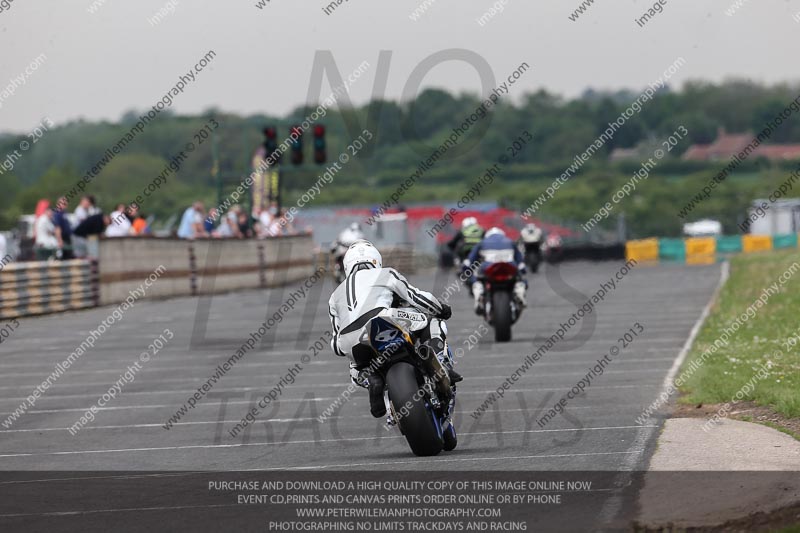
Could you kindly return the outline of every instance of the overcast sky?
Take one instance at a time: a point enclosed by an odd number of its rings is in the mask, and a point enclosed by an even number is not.
[[[125,110],[148,108],[210,49],[218,54],[213,62],[174,102],[176,113],[195,113],[211,107],[244,114],[259,113],[283,114],[306,101],[315,53],[319,50],[331,50],[343,75],[353,71],[365,59],[372,67],[350,90],[356,105],[371,98],[380,49],[393,51],[385,96],[399,99],[410,73],[427,56],[448,48],[465,48],[485,58],[499,80],[525,61],[533,67],[512,89],[511,99],[542,87],[572,97],[589,87],[604,89],[639,88],[654,80],[680,55],[687,61],[672,82],[701,78],[716,81],[735,76],[766,82],[797,81],[800,26],[791,16],[800,11],[800,0],[750,0],[732,17],[724,12],[734,0],[668,0],[663,12],[642,28],[633,21],[654,3],[640,0],[598,0],[575,23],[567,18],[580,0],[506,0],[505,10],[480,27],[477,20],[495,3],[489,0],[435,0],[417,22],[408,15],[425,0],[348,0],[327,16],[321,8],[328,3],[321,0],[270,0],[264,9],[255,8],[256,0],[176,0],[175,10],[154,27],[147,21],[169,2],[160,0],[14,0],[0,15],[0,91],[41,52],[48,58],[16,93],[4,99],[0,111],[0,131],[26,132],[45,116],[59,124],[76,118],[118,120]],[[433,69],[422,85],[480,93],[480,82],[474,67],[452,60]],[[103,3],[93,15],[86,10],[92,2]]]

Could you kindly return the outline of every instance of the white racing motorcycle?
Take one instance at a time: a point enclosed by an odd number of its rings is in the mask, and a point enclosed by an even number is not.
[[[457,446],[457,437],[452,418],[455,402],[455,387],[451,382],[448,372],[429,343],[423,342],[421,333],[430,326],[433,335],[442,340],[445,356],[450,357],[446,339],[446,326],[443,321],[432,318],[414,308],[401,308],[383,309],[369,320],[357,346],[352,351],[359,365],[370,363],[366,372],[378,373],[384,378],[385,386],[384,396],[388,415],[387,425],[396,425],[405,437],[413,453],[419,456],[437,455],[441,450],[450,451]]]

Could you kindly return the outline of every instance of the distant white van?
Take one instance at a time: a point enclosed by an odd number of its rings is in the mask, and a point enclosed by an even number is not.
[[[708,219],[704,219],[695,222],[684,224],[683,229],[684,236],[693,237],[716,236],[722,235],[722,225],[719,221]]]

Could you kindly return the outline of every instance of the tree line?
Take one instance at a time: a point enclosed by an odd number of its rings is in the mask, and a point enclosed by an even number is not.
[[[723,83],[689,82],[679,91],[665,88],[624,124],[540,212],[543,219],[580,224],[642,164],[636,160],[610,163],[611,150],[658,142],[683,125],[689,134],[658,166],[644,185],[621,204],[631,236],[679,235],[682,222],[675,215],[675,206],[684,204],[724,162],[690,163],[679,159],[691,143],[711,143],[721,127],[730,132],[757,131],[800,93],[800,88],[789,84],[767,86],[745,80],[731,80]],[[510,162],[483,198],[498,200],[508,207],[524,209],[640,95],[635,89],[611,92],[589,90],[570,100],[540,89],[515,102],[501,100],[458,143],[468,146],[455,157],[440,158],[406,197],[404,201],[455,201],[483,169],[494,164],[523,130],[534,137]],[[164,113],[112,160],[86,188],[108,212],[118,202],[130,202],[178,156],[212,117],[220,124],[213,135],[185,155],[166,186],[148,198],[141,211],[163,219],[182,210],[196,198],[214,205],[218,193],[212,176],[213,154],[218,154],[217,167],[232,188],[248,173],[255,146],[263,142],[262,129],[269,124],[277,125],[281,136],[288,136],[289,126],[303,121],[312,108],[303,106],[282,117],[261,115],[241,116],[214,109],[192,116]],[[369,147],[347,162],[333,183],[315,201],[315,205],[349,203],[378,204],[468,118],[482,101],[473,94],[454,94],[438,89],[425,89],[411,102],[376,100],[362,106],[329,111],[325,118],[328,160],[334,162],[352,139],[366,127],[374,134]],[[20,214],[32,212],[39,197],[55,200],[71,188],[137,121],[137,110],[130,110],[115,122],[75,121],[52,128],[0,178],[4,186],[0,201],[0,229],[10,229]],[[693,215],[720,219],[728,232],[734,232],[751,200],[770,191],[794,166],[755,160],[744,165]],[[304,192],[325,168],[311,164],[313,138],[308,131],[304,139],[306,163],[293,168],[285,155],[287,201]],[[777,130],[770,142],[800,142],[800,120],[792,117]],[[7,134],[0,136],[0,157],[12,152],[25,137]],[[613,216],[605,224],[608,229],[617,225]]]

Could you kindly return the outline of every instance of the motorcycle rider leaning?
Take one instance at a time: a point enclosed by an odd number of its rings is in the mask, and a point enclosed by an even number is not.
[[[369,392],[371,414],[376,418],[386,415],[384,399],[385,381],[379,372],[369,372],[369,357],[358,357],[354,350],[358,348],[362,332],[369,330],[370,321],[382,310],[398,306],[401,301],[433,317],[427,328],[420,333],[420,340],[432,350],[448,371],[452,384],[463,380],[452,368],[452,359],[450,353],[445,353],[442,335],[447,329],[442,323],[452,315],[450,306],[439,302],[432,294],[410,285],[404,276],[391,268],[383,268],[381,253],[367,240],[360,240],[350,246],[344,256],[345,279],[334,291],[328,303],[333,335],[331,347],[336,355],[350,358],[350,376],[354,384],[367,388]]]
[[[542,237],[542,231],[536,224],[532,223],[528,223],[520,232],[520,241],[526,244],[540,244]]]
[[[504,231],[496,226],[487,231],[483,240],[472,249],[468,258],[464,260],[463,265],[464,271],[479,260],[480,266],[478,274],[478,278],[488,265],[499,261],[500,256],[508,256],[502,261],[513,262],[518,268],[518,278],[514,287],[514,297],[518,304],[523,308],[527,306],[526,292],[528,287],[527,279],[525,279],[526,267],[523,256],[518,248],[511,239],[506,236]],[[473,295],[476,314],[481,314],[483,310],[481,302],[484,291],[483,283],[473,274],[468,281]]]
[[[337,248],[342,247],[346,249],[355,242],[359,240],[363,240],[365,237],[360,225],[358,222],[354,222],[339,233],[337,240],[332,243],[330,251],[335,252]]]
[[[530,267],[533,272],[537,272],[538,268],[542,258],[542,242],[543,232],[535,223],[528,223],[520,232],[519,242],[524,252],[524,260]]]
[[[466,217],[462,222],[461,230],[445,245],[456,255],[460,262],[464,260],[475,246],[480,243],[484,236],[484,229],[478,223],[476,217]]]

